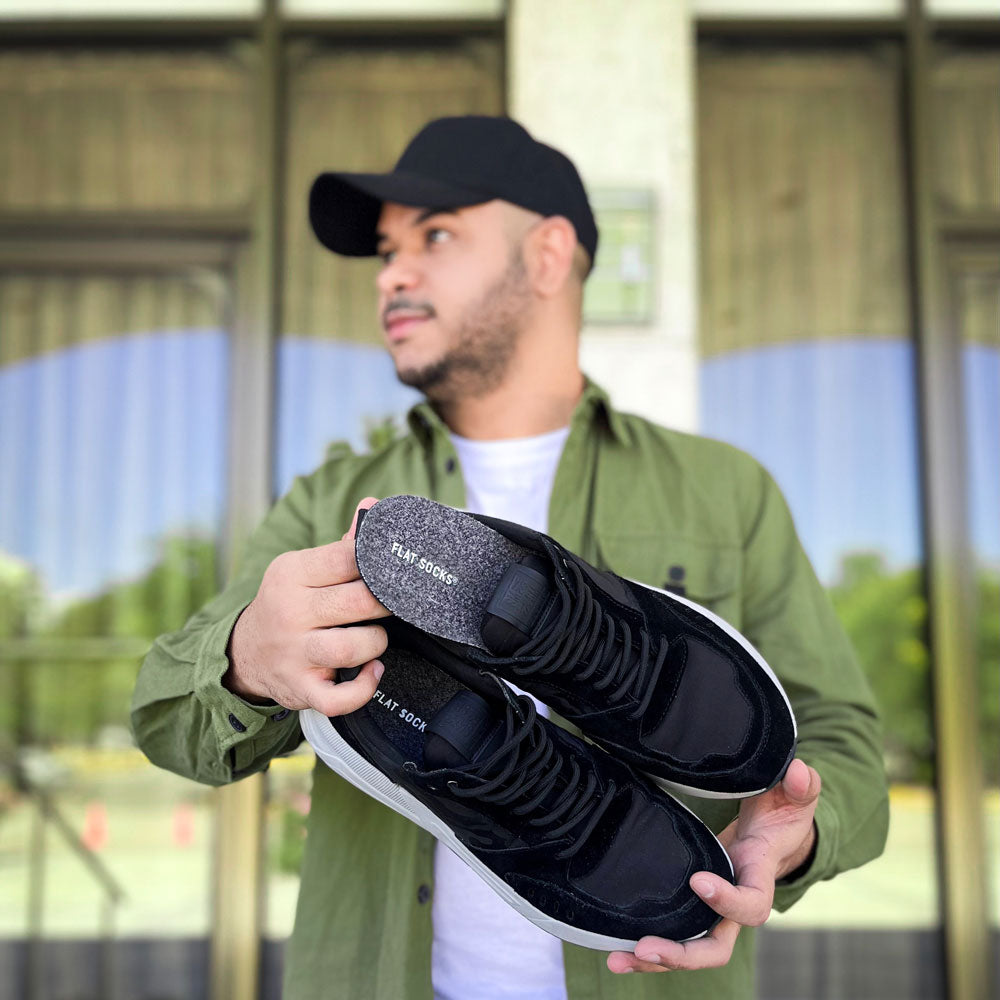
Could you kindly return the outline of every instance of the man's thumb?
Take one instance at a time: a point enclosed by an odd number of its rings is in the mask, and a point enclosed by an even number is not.
[[[803,805],[810,803],[816,799],[820,793],[821,781],[819,774],[801,760],[797,758],[791,762],[782,781],[782,790],[790,801]]]

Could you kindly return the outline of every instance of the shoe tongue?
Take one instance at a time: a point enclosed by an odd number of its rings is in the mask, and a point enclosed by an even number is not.
[[[495,655],[511,656],[536,634],[542,630],[556,614],[555,589],[552,582],[550,565],[541,558],[530,554],[523,559],[509,566],[496,588],[487,606],[481,626],[481,635],[488,650]]]
[[[485,760],[499,749],[503,743],[506,720],[483,698],[469,690],[461,690],[430,718],[427,724],[424,748],[424,765],[427,770],[464,768],[471,764]]]

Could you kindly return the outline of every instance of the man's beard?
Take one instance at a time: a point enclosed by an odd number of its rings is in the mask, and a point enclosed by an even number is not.
[[[523,319],[530,305],[531,295],[520,247],[514,248],[507,268],[494,285],[487,289],[479,300],[467,307],[459,324],[456,342],[440,359],[423,366],[396,370],[399,381],[424,393],[429,399],[445,402],[490,392],[502,383],[523,326]]]

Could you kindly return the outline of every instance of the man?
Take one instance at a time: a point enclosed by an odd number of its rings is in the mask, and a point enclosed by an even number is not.
[[[729,847],[738,885],[705,873],[693,876],[692,888],[724,918],[709,936],[684,944],[648,937],[630,954],[599,955],[552,939],[504,908],[424,832],[317,767],[298,912],[287,956],[285,1000],[316,997],[387,998],[750,997],[754,986],[751,927],[795,901],[811,883],[877,856],[885,841],[887,806],[878,727],[869,691],[795,535],[786,507],[770,477],[748,456],[719,443],[679,434],[616,411],[578,367],[583,284],[597,248],[597,230],[578,174],[568,158],[536,141],[511,120],[468,117],[437,120],[423,129],[389,175],[323,174],[311,194],[311,221],[321,241],[337,253],[381,256],[377,308],[399,378],[428,397],[410,413],[410,433],[372,456],[340,455],[294,485],[253,535],[241,574],[181,631],[156,641],[137,683],[133,719],[138,740],[153,762],[206,782],[222,783],[259,770],[302,740],[293,709],[311,706],[331,716],[362,706],[376,690],[386,637],[374,620],[385,613],[357,577],[351,519],[360,498],[409,491],[544,529],[584,558],[659,587],[671,581],[742,629],[768,659],[792,699],[799,720],[800,755],[776,789],[744,802],[687,800]],[[354,681],[332,684],[339,667],[362,666]],[[653,979],[620,973],[702,970]]]

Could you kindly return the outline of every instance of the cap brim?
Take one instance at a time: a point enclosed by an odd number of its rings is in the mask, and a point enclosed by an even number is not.
[[[457,208],[481,203],[493,197],[416,174],[398,171],[386,174],[338,173],[322,173],[312,185],[309,198],[309,217],[314,232],[323,245],[337,254],[362,257],[375,255],[377,247],[376,229],[383,202],[390,201],[409,206],[429,208]]]

